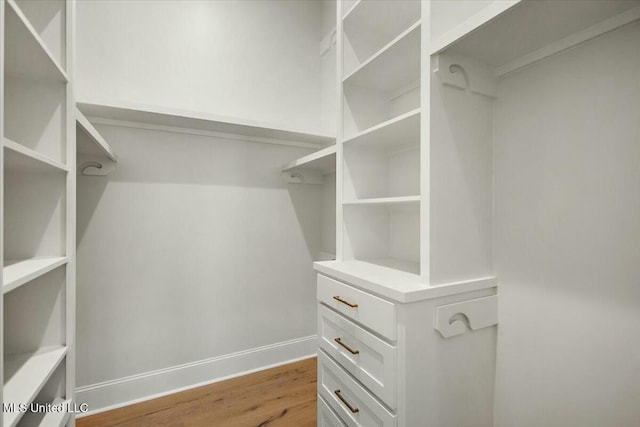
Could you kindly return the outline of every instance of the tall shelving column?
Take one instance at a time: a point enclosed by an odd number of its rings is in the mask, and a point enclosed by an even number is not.
[[[2,0],[3,78],[2,95],[2,215],[3,223],[2,244],[3,325],[2,348],[3,383],[2,402],[8,410],[11,404],[61,404],[62,412],[22,412],[18,406],[3,413],[2,426],[59,425],[74,425],[74,419],[67,410],[74,397],[75,261],[75,120],[72,85],[74,2],[62,0],[36,2],[25,0]]]
[[[338,31],[339,57],[338,73],[340,108],[339,115],[337,229],[338,261],[360,261],[374,271],[380,266],[416,275],[421,273],[420,205],[421,201],[421,42],[422,36],[421,1],[373,1],[361,0],[355,2],[343,1],[339,7]]]

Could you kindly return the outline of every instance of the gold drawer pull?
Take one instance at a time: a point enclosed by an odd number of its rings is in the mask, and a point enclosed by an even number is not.
[[[345,344],[340,340],[342,339],[338,337],[333,340],[352,354],[355,355],[359,354],[359,350],[355,350],[351,348]]]
[[[340,393],[341,391],[338,389],[334,391],[334,392],[344,405],[348,407],[349,410],[353,413],[358,413],[359,411],[359,409],[352,406],[344,399]]]
[[[348,302],[344,300],[339,296],[333,296],[333,299],[338,301],[352,308],[357,308],[358,306],[358,304],[353,304]]]

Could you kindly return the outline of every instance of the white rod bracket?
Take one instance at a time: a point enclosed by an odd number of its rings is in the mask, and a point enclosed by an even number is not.
[[[88,176],[104,176],[108,175],[114,171],[117,163],[105,157],[99,156],[78,156],[77,163],[77,175]]]
[[[444,338],[449,338],[454,336],[463,334],[469,329],[474,331],[480,329],[496,325],[498,322],[498,313],[497,308],[498,298],[496,294],[492,296],[486,297],[436,307],[435,329],[439,331]]]
[[[309,170],[300,170],[296,171],[292,171],[282,172],[282,176],[285,182],[292,184],[324,184],[324,179],[322,173]]]
[[[483,63],[478,61],[458,54],[448,52],[438,54],[436,58],[433,71],[439,78],[443,85],[460,89],[473,93],[495,98],[497,93],[496,80],[492,69]]]

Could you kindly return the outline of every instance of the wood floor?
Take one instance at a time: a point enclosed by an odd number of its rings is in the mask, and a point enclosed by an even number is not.
[[[316,426],[316,379],[317,359],[313,358],[182,392],[118,409],[78,419],[76,423],[77,427],[107,427],[111,426],[128,427],[164,426],[169,427],[232,427],[273,427],[280,426],[295,427]]]

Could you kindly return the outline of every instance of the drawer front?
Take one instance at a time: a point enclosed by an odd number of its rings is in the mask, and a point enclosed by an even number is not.
[[[317,296],[319,301],[387,338],[395,341],[397,335],[396,306],[391,302],[357,289],[353,287],[319,274],[317,281]]]
[[[392,409],[396,409],[397,355],[397,348],[368,332],[339,314],[320,304],[318,312],[319,322],[320,347],[373,393]]]
[[[318,406],[318,418],[317,427],[346,427],[346,425],[342,422],[338,416],[328,405],[322,397],[319,394],[317,398]]]
[[[321,350],[318,353],[318,383],[319,393],[347,426],[352,427],[396,427],[396,415],[386,409],[367,391],[354,380],[334,361]]]

